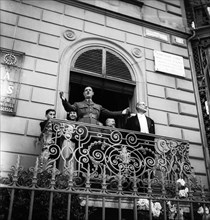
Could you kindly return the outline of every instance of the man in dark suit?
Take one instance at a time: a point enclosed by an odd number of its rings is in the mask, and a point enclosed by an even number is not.
[[[42,162],[45,160],[47,161],[50,160],[56,161],[56,167],[58,168],[59,159],[60,143],[60,138],[55,138],[56,136],[56,132],[53,127],[53,123],[49,121],[51,120],[49,119],[55,119],[56,117],[56,111],[53,109],[47,109],[45,113],[46,120],[40,122],[40,126],[41,132],[40,139],[43,143],[43,145],[42,152],[40,157]]]
[[[145,159],[148,158],[152,159],[155,163],[154,137],[149,135],[144,135],[148,133],[155,134],[155,128],[154,121],[150,118],[145,115],[147,111],[147,107],[144,102],[138,102],[136,105],[136,110],[137,112],[135,116],[131,116],[131,117],[127,119],[126,128],[127,129],[141,132],[136,136],[139,138],[139,143],[144,147],[145,151],[143,154]],[[148,174],[147,172],[142,174],[142,180],[147,181],[148,179]],[[145,170],[151,170],[151,168],[147,168],[153,163],[149,164],[145,163]],[[139,189],[144,191],[145,189],[140,188],[144,185],[142,181]],[[149,178],[153,178],[153,173],[151,173]]]
[[[45,113],[46,120],[45,120],[41,122],[40,121],[40,126],[41,132],[43,132],[47,123],[50,121],[48,120],[55,118],[56,116],[56,111],[53,109],[47,109]],[[49,127],[52,125],[50,124],[51,125],[48,124],[48,128]]]
[[[85,99],[84,100],[80,102],[75,102],[72,106],[64,97],[63,92],[60,92],[60,97],[65,110],[68,112],[72,111],[72,110],[77,112],[78,120],[79,122],[83,122],[92,124],[99,125],[99,116],[102,115],[110,117],[114,117],[121,116],[125,115],[129,113],[129,108],[126,109],[122,111],[110,111],[106,109],[100,105],[93,102],[92,99],[92,98],[94,94],[93,89],[90,87],[86,87],[84,90],[83,94]]]
[[[127,129],[137,131],[144,133],[148,133],[155,134],[155,128],[154,121],[150,118],[145,115],[145,114],[147,111],[147,107],[144,102],[138,102],[136,105],[136,109],[137,113],[135,116],[131,116],[131,117],[127,119],[126,128]]]

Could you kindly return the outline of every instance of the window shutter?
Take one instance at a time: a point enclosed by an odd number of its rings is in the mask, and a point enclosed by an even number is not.
[[[113,54],[107,51],[106,56],[106,74],[107,76],[111,76],[113,77],[122,79],[132,81],[131,77],[130,72],[127,66],[120,58]]]
[[[102,74],[102,49],[92,49],[87,51],[86,51],[81,54],[77,59],[74,66],[77,70],[78,69],[86,71],[95,73]]]
[[[73,65],[71,69],[73,71],[78,72],[82,72],[87,74],[92,75],[92,73],[100,75],[100,77],[106,78],[112,80],[121,80],[126,81],[129,83],[134,83],[132,80],[129,67],[125,60],[119,55],[112,51],[106,48],[100,47],[95,47],[93,48],[86,48],[82,51],[81,51],[74,57],[73,61]]]

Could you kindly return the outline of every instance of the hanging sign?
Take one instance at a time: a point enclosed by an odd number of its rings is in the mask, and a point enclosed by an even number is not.
[[[15,115],[16,113],[18,99],[20,80],[20,74],[23,57],[23,53],[17,53],[9,51],[1,50],[0,53],[0,62],[1,60],[0,66],[1,72],[0,70],[1,88],[0,107],[0,111],[2,114]]]

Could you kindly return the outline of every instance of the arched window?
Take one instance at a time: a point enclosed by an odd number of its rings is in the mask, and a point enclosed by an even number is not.
[[[125,80],[129,82],[132,82],[130,71],[131,73],[131,71],[128,65],[123,58],[116,53],[106,48],[97,47],[93,47],[91,48],[87,48],[82,50],[75,56],[73,60],[73,64],[71,68],[71,70],[76,71],[80,71],[91,74],[97,74],[108,79],[123,80]]]
[[[73,58],[71,66],[70,81],[70,100],[74,102],[75,101],[83,100],[83,93],[84,87],[89,86],[93,87],[95,93],[94,97],[94,101],[102,105],[106,108],[110,110],[122,110],[129,106],[130,100],[132,99],[136,83],[133,81],[131,76],[132,70],[124,58],[115,52],[110,49],[103,47],[98,47],[90,47],[80,50]]]

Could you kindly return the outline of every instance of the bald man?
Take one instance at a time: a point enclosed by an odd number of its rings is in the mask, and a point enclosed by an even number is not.
[[[155,125],[153,120],[145,115],[145,114],[147,111],[147,107],[144,102],[138,102],[136,105],[136,110],[137,112],[135,116],[130,116],[132,117],[128,118],[126,125],[126,129],[137,131],[144,133],[148,133],[155,134]]]

